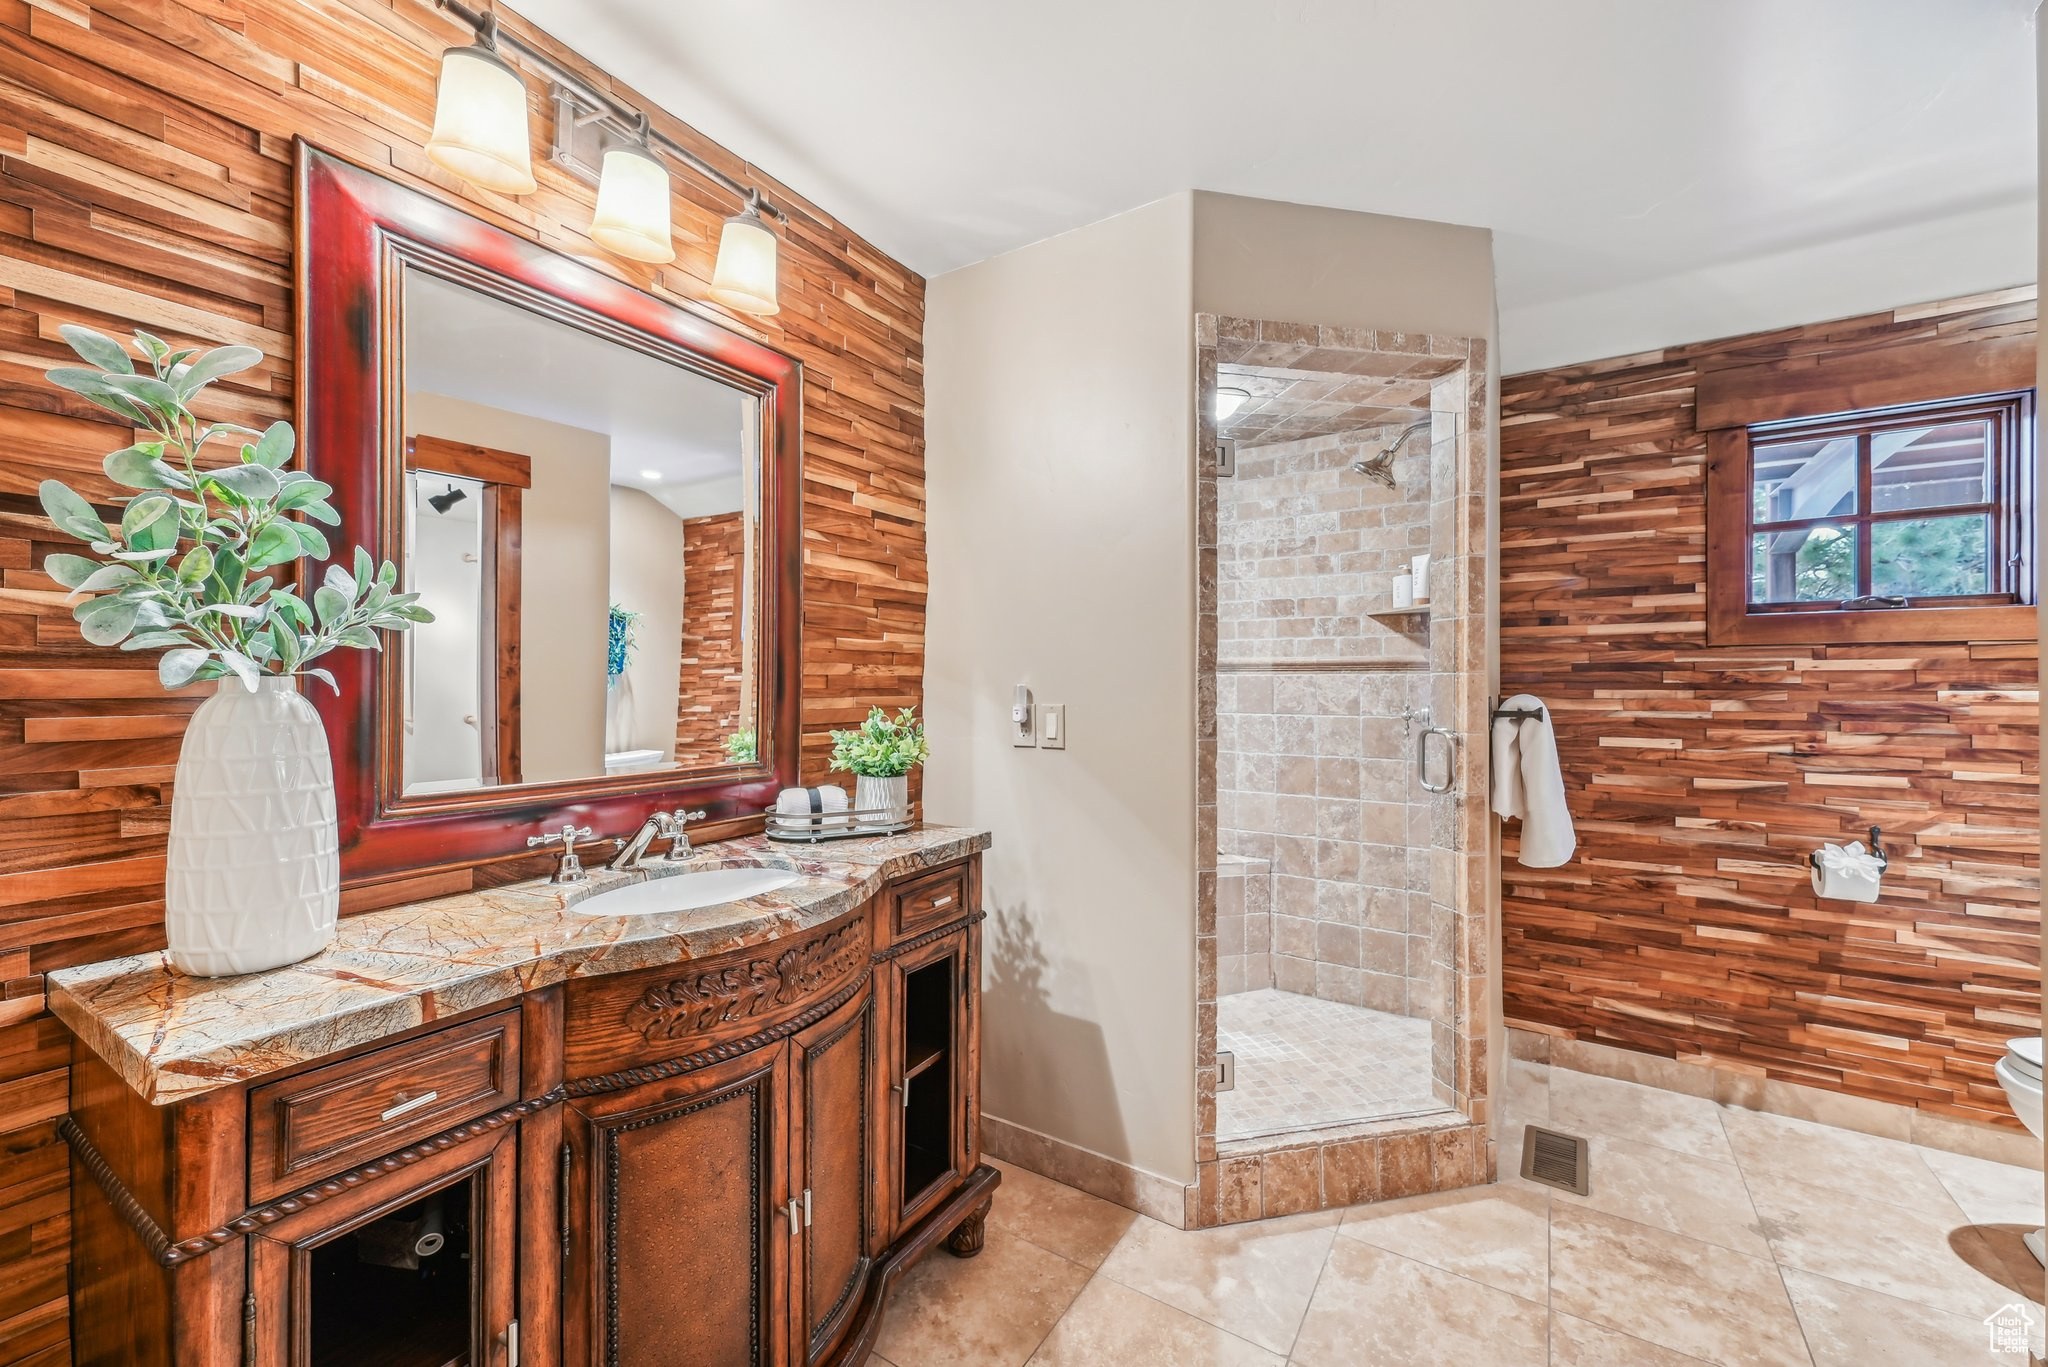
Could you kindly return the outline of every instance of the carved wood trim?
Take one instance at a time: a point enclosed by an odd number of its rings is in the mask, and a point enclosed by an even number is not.
[[[864,918],[858,918],[835,932],[785,949],[773,955],[722,968],[683,973],[662,986],[651,988],[625,1011],[624,1024],[651,1043],[702,1033],[719,1025],[737,1023],[795,1003],[864,962],[869,931]]]
[[[744,1036],[690,1054],[655,1063],[569,1081],[563,1086],[570,1098],[598,1095],[676,1076],[735,1057],[784,1038],[820,1020],[852,998],[870,978],[865,971],[837,991],[785,1021]]]
[[[957,932],[964,927],[977,924],[986,919],[987,912],[978,910],[970,914],[876,952],[872,956],[872,962],[878,964],[923,947]]]
[[[67,1115],[57,1129],[120,1216],[132,1227],[158,1265],[168,1268],[192,1260],[294,1214],[359,1187],[363,1183],[407,1167],[462,1142],[520,1120],[565,1100],[567,1093],[559,1086],[538,1097],[519,1101],[429,1137],[372,1162],[365,1163],[262,1206],[253,1207],[224,1224],[187,1239],[173,1240],[153,1219],[123,1183],[88,1135]]]

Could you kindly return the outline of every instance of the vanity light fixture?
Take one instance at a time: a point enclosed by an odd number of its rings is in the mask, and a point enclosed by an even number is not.
[[[1214,420],[1219,423],[1227,420],[1251,398],[1249,391],[1239,388],[1219,388],[1215,391]]]
[[[760,216],[758,193],[750,191],[744,210],[724,221],[710,292],[712,298],[728,307],[758,315],[772,315],[779,311],[777,271],[778,244],[774,234]]]
[[[442,57],[433,130],[425,149],[431,161],[460,177],[485,189],[513,195],[532,193],[536,188],[531,162],[527,93],[522,77],[499,52],[496,16],[487,12],[480,19],[477,41],[469,47],[450,47]]]
[[[522,194],[535,190],[526,125],[526,93],[521,75],[500,53],[500,46],[551,84],[558,116],[553,159],[565,170],[600,187],[591,236],[602,247],[635,260],[662,263],[673,260],[668,162],[675,162],[743,200],[743,211],[725,220],[709,295],[727,308],[767,316],[779,311],[777,277],[779,245],[767,219],[788,220],[788,213],[672,137],[650,130],[648,115],[583,81],[525,39],[499,30],[494,14],[457,0],[434,0],[435,7],[478,32],[477,44],[445,53],[434,136],[427,146],[432,160],[482,187]],[[593,166],[576,132],[590,124],[610,136],[600,168]],[[492,102],[488,119],[482,100],[487,94]]]
[[[662,480],[663,476],[659,470],[649,469],[643,469],[640,473],[642,478],[651,481],[658,482]]]
[[[675,259],[671,221],[671,190],[668,172],[648,147],[648,119],[642,113],[637,141],[617,144],[605,152],[590,236],[599,245],[631,260],[662,265]]]

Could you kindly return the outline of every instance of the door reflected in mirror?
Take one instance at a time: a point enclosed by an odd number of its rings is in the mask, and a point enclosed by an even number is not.
[[[755,655],[761,475],[759,404],[755,396],[609,336],[541,315],[413,267],[403,271],[404,575],[437,619],[404,637],[400,773],[405,796],[665,771],[711,772],[754,763],[758,725]]]

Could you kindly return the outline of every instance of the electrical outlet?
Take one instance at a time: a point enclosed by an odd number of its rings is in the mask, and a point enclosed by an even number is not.
[[[1066,749],[1066,728],[1063,704],[1043,704],[1038,709],[1040,720],[1040,747],[1046,749]]]

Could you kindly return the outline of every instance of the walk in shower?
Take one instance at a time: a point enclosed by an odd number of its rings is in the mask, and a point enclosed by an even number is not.
[[[1201,421],[1199,785],[1203,870],[1199,1062],[1202,1224],[1280,1212],[1269,1190],[1250,1209],[1232,1167],[1291,1165],[1293,1190],[1279,1205],[1298,1209],[1384,1195],[1376,1152],[1369,1195],[1356,1175],[1330,1180],[1324,1149],[1424,1133],[1427,1158],[1397,1184],[1421,1191],[1485,1181],[1485,858],[1489,829],[1482,788],[1487,705],[1484,580],[1485,359],[1483,342],[1206,317],[1198,320]]]

